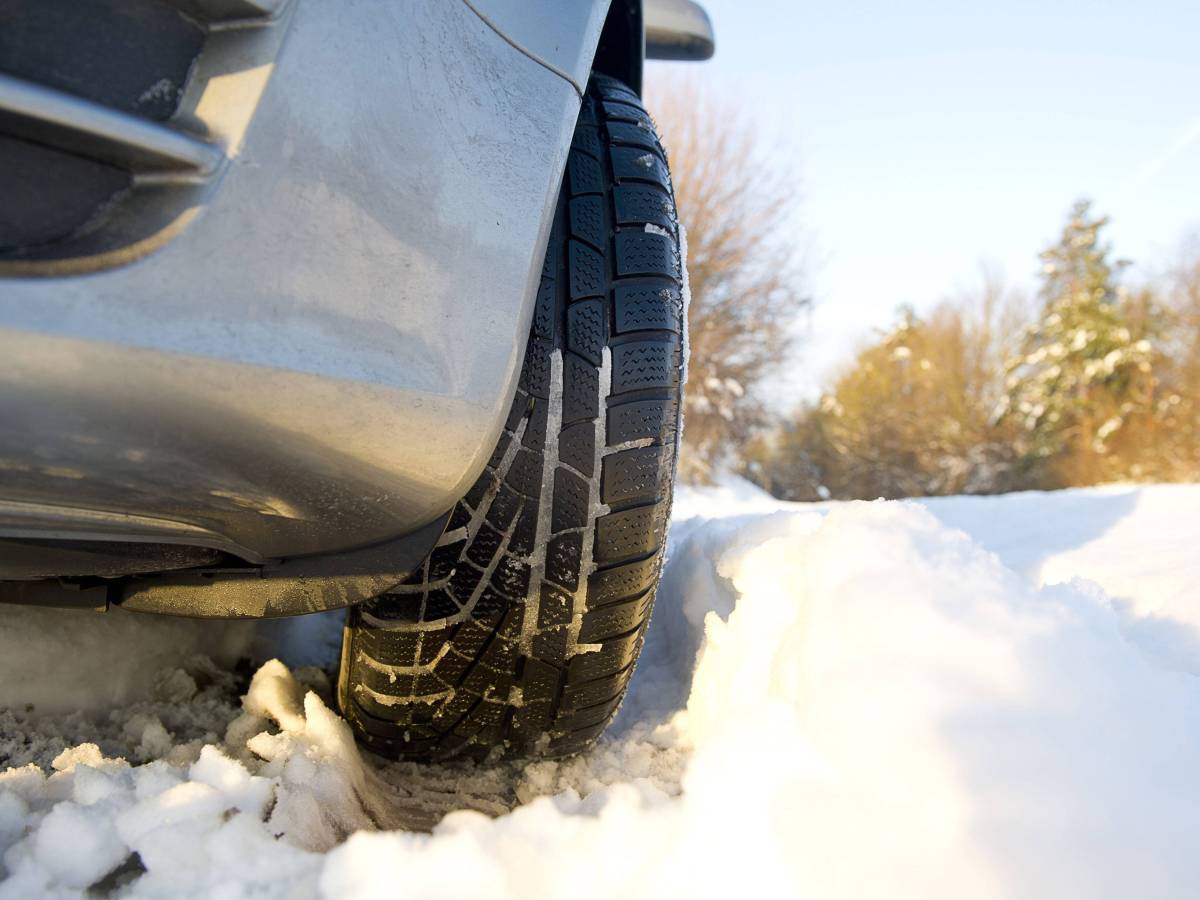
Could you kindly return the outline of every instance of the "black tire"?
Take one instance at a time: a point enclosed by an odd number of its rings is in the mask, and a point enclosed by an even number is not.
[[[678,229],[666,158],[651,121],[634,92],[613,79],[595,76],[583,100],[548,246],[522,374],[504,431],[485,471],[455,509],[445,534],[419,573],[394,590],[350,612],[343,643],[339,690],[341,709],[368,747],[385,755],[416,759],[570,754],[587,749],[611,721],[628,685],[650,615],[669,519],[679,421],[683,328]]]

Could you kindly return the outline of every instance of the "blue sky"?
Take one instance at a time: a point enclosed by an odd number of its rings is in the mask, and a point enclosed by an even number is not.
[[[794,359],[787,360],[782,380],[788,392],[812,392],[871,329],[888,325],[901,302],[922,308],[978,282],[981,262],[998,267],[1012,284],[1034,288],[1038,250],[1055,237],[1073,200],[1085,195],[1114,220],[1109,232],[1119,254],[1149,268],[1168,264],[1185,234],[1200,228],[1200,2],[1025,2],[809,2],[706,0],[717,35],[717,56],[705,64],[652,64],[646,76],[685,65],[714,90],[745,104],[763,131],[776,163],[797,174],[802,194],[795,239],[808,248],[810,291],[817,303]]]

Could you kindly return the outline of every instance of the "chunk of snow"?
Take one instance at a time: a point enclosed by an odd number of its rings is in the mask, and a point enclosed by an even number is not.
[[[197,762],[190,767],[189,779],[207,785],[218,791],[232,807],[244,812],[263,814],[273,796],[273,785],[270,779],[251,775],[244,766],[222,753],[220,749],[210,745],[204,747]]]
[[[19,875],[23,863],[40,869],[48,885],[79,890],[89,887],[122,862],[128,854],[128,849],[117,834],[117,829],[107,809],[80,806],[70,800],[55,805],[39,823],[32,841],[29,856],[14,867]]]

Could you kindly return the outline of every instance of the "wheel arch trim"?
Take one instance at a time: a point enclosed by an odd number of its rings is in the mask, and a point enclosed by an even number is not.
[[[624,16],[629,8],[637,7],[639,30],[641,0],[617,0],[610,6],[609,0],[588,0],[558,5],[551,11],[544,8],[549,4],[533,4],[516,0],[461,0],[467,7],[502,38],[528,57],[571,83],[581,98],[584,94],[602,36],[614,14]],[[638,64],[640,82],[640,58]]]

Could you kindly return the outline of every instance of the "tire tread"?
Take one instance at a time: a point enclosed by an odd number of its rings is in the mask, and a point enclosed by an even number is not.
[[[520,383],[502,434],[484,472],[454,511],[448,533],[422,570],[396,589],[350,611],[344,642],[338,701],[357,733],[372,749],[389,756],[425,760],[462,756],[484,759],[497,752],[559,756],[587,750],[615,715],[630,680],[652,610],[669,516],[680,406],[682,309],[678,230],[665,153],[639,98],[619,81],[594,75],[582,105],[539,287]]]

